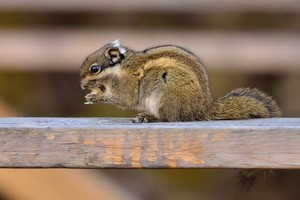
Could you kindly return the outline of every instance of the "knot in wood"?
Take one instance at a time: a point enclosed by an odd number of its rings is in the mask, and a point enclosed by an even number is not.
[[[85,163],[89,166],[96,166],[98,162],[98,157],[97,153],[89,152],[91,153],[87,153],[85,157]]]

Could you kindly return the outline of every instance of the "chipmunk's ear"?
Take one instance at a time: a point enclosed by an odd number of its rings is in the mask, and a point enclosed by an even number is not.
[[[125,54],[126,52],[126,48],[122,46],[120,40],[118,39],[116,40],[111,43],[113,47],[114,47],[118,48],[121,54]]]
[[[114,65],[120,63],[124,58],[124,53],[126,52],[126,48],[121,46],[121,44],[119,40],[115,40],[117,41],[112,42],[110,47],[105,51],[105,57],[110,61],[110,65]]]

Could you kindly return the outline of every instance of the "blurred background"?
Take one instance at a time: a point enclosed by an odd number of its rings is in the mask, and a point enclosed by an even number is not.
[[[53,0],[49,1],[19,0],[0,0],[0,116],[55,116],[59,117],[94,116],[106,116],[134,117],[136,112],[120,110],[108,105],[84,105],[84,93],[80,88],[79,68],[85,57],[98,48],[119,38],[125,46],[140,50],[160,44],[175,44],[189,49],[201,58],[206,65],[210,75],[212,91],[217,98],[238,87],[256,87],[272,95],[281,107],[285,117],[300,117],[300,111],[300,0],[257,0],[249,1],[227,0],[187,0],[183,1],[159,0],[144,1],[132,0],[89,0],[85,1],[75,0]],[[300,170],[277,170],[271,181],[257,186],[253,192],[241,194],[238,189],[236,170],[81,170],[15,170],[1,169],[0,174],[0,200],[100,199],[107,200],[156,200],[241,199],[254,199],[291,200],[300,198]]]

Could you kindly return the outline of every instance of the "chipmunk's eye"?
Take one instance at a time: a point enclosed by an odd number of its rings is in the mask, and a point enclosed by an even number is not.
[[[93,74],[97,74],[101,71],[101,67],[97,64],[96,63],[90,66],[90,72]]]

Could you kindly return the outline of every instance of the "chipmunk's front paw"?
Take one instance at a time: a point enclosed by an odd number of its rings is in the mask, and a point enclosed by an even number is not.
[[[144,112],[145,113],[139,113],[136,118],[135,118],[131,121],[134,123],[146,123],[157,122],[160,120],[154,116]]]
[[[89,93],[91,94],[87,94],[85,97],[86,101],[85,104],[93,104],[103,102],[105,102],[105,100],[102,95],[96,94],[95,94]]]

